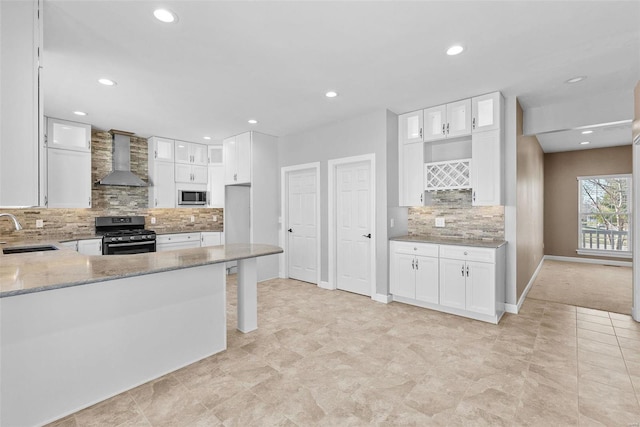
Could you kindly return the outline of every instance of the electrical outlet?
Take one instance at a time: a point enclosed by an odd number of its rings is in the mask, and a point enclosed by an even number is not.
[[[445,218],[443,217],[437,217],[435,220],[435,226],[438,227],[445,227]]]
[[[191,223],[194,223],[195,221],[195,216],[193,215],[191,215],[190,218]]]
[[[214,222],[217,222],[218,221],[218,217],[217,215],[213,215],[212,218]]]
[[[36,219],[36,225],[35,223],[36,228],[43,228],[44,226],[43,220],[42,219],[38,219],[37,221]]]
[[[150,221],[152,225],[155,224],[156,224],[156,217],[151,217]]]

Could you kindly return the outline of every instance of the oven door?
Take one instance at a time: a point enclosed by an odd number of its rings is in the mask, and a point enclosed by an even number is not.
[[[156,252],[156,241],[155,240],[151,241],[130,242],[122,243],[103,243],[103,255],[113,255],[136,254],[141,253]]]

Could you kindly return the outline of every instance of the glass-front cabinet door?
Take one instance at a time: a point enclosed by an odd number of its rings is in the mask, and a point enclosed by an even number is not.
[[[499,129],[501,124],[500,121],[500,115],[502,98],[500,92],[496,92],[485,95],[472,98],[472,132],[478,132]]]
[[[424,141],[430,141],[442,139],[446,137],[447,110],[446,105],[432,107],[424,110],[424,123],[425,121]]]
[[[47,118],[47,146],[50,148],[64,149],[78,151],[90,152],[91,146],[91,125],[52,118]]]
[[[412,112],[403,114],[399,116],[399,127],[400,125],[399,133],[400,143],[406,143],[423,142],[423,110],[419,110]]]
[[[447,137],[457,137],[471,134],[471,99],[465,99],[463,100],[447,104],[447,123],[446,127]]]

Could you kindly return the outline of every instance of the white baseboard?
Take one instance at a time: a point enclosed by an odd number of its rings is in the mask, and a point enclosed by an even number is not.
[[[543,265],[545,259],[548,257],[544,255],[537,267],[530,279],[526,287],[519,299],[517,304],[505,304],[505,311],[512,314],[517,314],[521,308],[521,307],[525,300],[527,295],[536,279]]]
[[[329,284],[329,282],[324,281],[320,281],[320,284],[319,282],[318,287],[323,289],[330,290],[335,290],[335,288]]]
[[[615,266],[628,267],[632,267],[632,261],[623,261],[609,260],[590,258],[570,257],[549,255],[545,255],[544,259],[548,260],[568,262],[573,262],[595,264]]]
[[[376,294],[372,296],[372,300],[382,303],[384,303],[386,304],[391,302],[392,300],[392,296],[387,294],[387,295],[380,294]]]

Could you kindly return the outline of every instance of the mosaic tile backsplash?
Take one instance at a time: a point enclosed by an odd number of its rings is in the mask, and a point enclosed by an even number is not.
[[[442,238],[461,239],[504,240],[504,206],[473,207],[471,190],[458,190],[456,191],[444,191],[432,193],[432,202],[430,206],[420,207],[410,207],[408,214],[408,234],[413,235],[424,235]],[[445,228],[434,227],[436,217],[443,217],[445,221]]]

